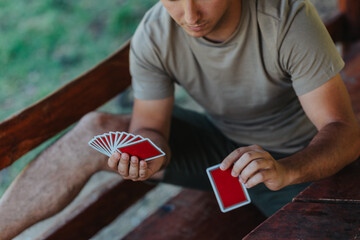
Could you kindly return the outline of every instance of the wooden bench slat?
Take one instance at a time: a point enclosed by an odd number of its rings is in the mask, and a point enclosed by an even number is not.
[[[248,233],[259,224],[266,219],[258,209],[252,205],[247,205],[227,213],[222,213],[219,208],[214,194],[211,192],[207,192],[185,189],[177,195],[144,221],[124,238],[124,240],[166,240],[171,239],[192,240],[205,239],[209,240],[228,239],[240,239]]]
[[[273,239],[355,239],[359,239],[360,213],[360,205],[356,204],[338,204],[316,203],[300,203],[296,202],[288,204],[260,225],[244,238],[244,240]]]
[[[47,231],[46,233],[41,236],[41,239],[55,240],[58,239],[62,240],[65,239],[78,239],[76,240],[88,239],[112,221],[129,207],[141,198],[148,192],[153,189],[156,185],[151,185],[140,182],[125,181],[121,181],[114,186],[110,186],[101,194],[95,199],[93,194],[90,199],[77,209],[69,219],[65,222],[60,223]]]
[[[129,44],[127,44],[113,55],[83,75],[74,80],[44,99],[1,123],[0,126],[0,170],[10,165],[20,157],[43,142],[77,121],[84,115],[102,105],[122,91],[130,85],[131,79],[129,72],[128,56],[129,48]]]
[[[336,42],[341,42],[346,40],[346,24],[347,22],[346,17],[343,13],[339,13],[337,14],[328,20],[327,20],[325,24],[328,31],[331,36],[333,41]]]
[[[348,22],[346,30],[347,32],[348,39],[353,41],[360,38],[360,19],[359,15],[360,11],[360,1],[356,0],[338,0],[338,3],[340,11],[344,13],[346,16],[347,22]]]

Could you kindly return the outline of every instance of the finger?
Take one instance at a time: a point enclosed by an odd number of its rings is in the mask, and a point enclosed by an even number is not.
[[[130,160],[129,177],[132,179],[137,179],[139,176],[139,161],[137,157],[135,156],[131,156]]]
[[[120,159],[120,154],[117,152],[116,152],[112,154],[108,160],[108,166],[113,169],[116,170]]]
[[[253,161],[259,159],[265,158],[265,155],[263,151],[257,150],[252,150],[254,151],[249,151],[244,153],[235,163],[232,170],[232,176],[236,177],[240,175],[244,169],[249,164]]]
[[[252,145],[250,146],[237,148],[226,157],[222,162],[220,166],[221,171],[222,170],[225,170],[232,166],[234,162],[235,162],[246,152],[250,151],[254,151],[258,150],[263,151],[263,150],[260,146],[256,145]]]
[[[121,153],[121,157],[118,165],[118,171],[120,175],[124,177],[128,177],[129,175],[129,165],[130,157],[127,153],[123,153],[122,155]]]
[[[268,178],[269,173],[270,175],[270,171],[268,170],[263,170],[261,171],[260,171],[255,174],[250,178],[248,180],[245,184],[246,189],[247,188],[250,188],[255,186],[260,183],[265,182]]]
[[[244,153],[247,151],[248,147],[241,147],[236,149],[227,156],[222,162],[220,166],[221,171],[222,170],[225,170],[232,166],[234,162],[236,162],[242,155]]]
[[[266,170],[270,168],[270,163],[269,165],[270,160],[266,159],[258,159],[251,161],[242,171],[239,177],[241,182],[245,184],[248,180],[250,178],[258,172],[264,170]]]
[[[142,160],[143,161],[140,161],[139,177],[140,179],[141,180],[145,179],[147,176],[147,164],[146,162]]]

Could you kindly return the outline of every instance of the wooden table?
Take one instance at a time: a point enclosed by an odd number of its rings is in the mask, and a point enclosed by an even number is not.
[[[256,239],[335,239],[360,239],[360,158],[356,162],[345,168],[333,177],[312,184],[295,198],[292,203],[288,204],[260,225],[244,238],[245,240]]]

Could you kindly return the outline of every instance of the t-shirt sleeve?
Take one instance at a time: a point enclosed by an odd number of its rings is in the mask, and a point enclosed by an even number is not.
[[[344,63],[331,38],[327,30],[314,7],[308,0],[303,1],[289,1],[298,6],[292,6],[293,11],[290,12],[283,24],[279,30],[281,41],[279,45],[279,60],[282,67],[291,77],[294,90],[298,96],[307,93],[323,84],[340,72],[344,65]]]
[[[174,83],[167,73],[162,63],[158,47],[151,38],[152,32],[148,30],[148,32],[144,26],[144,20],[139,26],[134,35],[131,41],[130,48],[130,73],[132,77],[132,87],[134,91],[134,97],[138,99],[149,100],[161,99],[173,96],[174,92]]]

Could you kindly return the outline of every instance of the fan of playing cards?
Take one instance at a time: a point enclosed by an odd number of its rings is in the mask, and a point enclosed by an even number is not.
[[[88,144],[93,148],[98,151],[110,157],[115,151],[122,153],[127,153],[132,156],[137,156],[140,160],[144,160],[146,161],[163,156],[166,154],[159,148],[149,139],[143,137],[139,135],[134,135],[129,133],[123,132],[110,132],[95,136]]]

